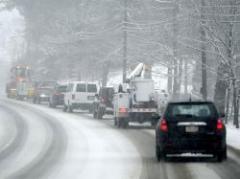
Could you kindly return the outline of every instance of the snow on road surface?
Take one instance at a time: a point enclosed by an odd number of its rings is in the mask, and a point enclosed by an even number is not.
[[[78,176],[81,178],[115,178],[139,178],[141,169],[141,160],[139,155],[137,151],[133,145],[120,134],[114,130],[107,128],[105,125],[84,119],[84,118],[77,117],[74,115],[63,115],[58,112],[54,113],[51,110],[51,114],[63,122],[64,126],[68,128],[68,136],[72,139],[68,141],[68,149],[63,164],[60,170],[61,172],[53,174],[52,178],[73,178],[74,176]],[[76,163],[77,160],[80,163]]]
[[[110,117],[106,120],[97,121],[90,116],[79,112],[74,114],[64,113],[59,109],[50,109],[45,106],[28,104],[28,103],[7,100],[5,105],[19,113],[26,124],[25,131],[26,135],[23,141],[19,143],[23,147],[17,147],[14,155],[8,157],[7,160],[0,160],[0,178],[19,179],[46,178],[52,179],[55,178],[59,179],[72,178],[131,178],[138,178],[142,179],[149,178],[174,179],[178,178],[182,179],[207,178],[216,179],[223,178],[236,179],[240,174],[240,166],[239,155],[230,149],[229,153],[229,157],[228,161],[222,163],[206,162],[205,160],[201,161],[157,162],[155,156],[155,135],[149,124],[138,125],[134,124],[128,129],[124,130],[113,127],[113,121]],[[1,121],[3,131],[4,126],[10,125],[10,127],[15,128],[6,122]],[[57,130],[50,124],[59,125]],[[42,176],[36,177],[39,172],[41,172]],[[0,137],[6,136],[3,132]],[[49,149],[54,151],[49,153]],[[60,146],[56,141],[60,142]]]
[[[50,161],[52,156],[43,156],[41,152],[45,150],[51,141],[52,131],[48,127],[43,118],[34,111],[37,111],[42,114],[47,115],[53,120],[58,121],[61,125],[66,133],[66,146],[63,155],[59,156],[60,160],[55,163],[50,163],[52,166],[44,166],[52,168],[42,178],[55,178],[59,179],[74,178],[101,178],[108,179],[113,178],[117,179],[128,178],[139,178],[141,174],[141,158],[136,148],[129,140],[116,130],[110,128],[99,122],[87,120],[83,117],[77,116],[72,114],[68,114],[39,106],[33,106],[30,104],[24,104],[20,102],[11,102],[9,106],[21,114],[28,126],[28,135],[24,146],[14,158],[10,158],[5,164],[7,168],[0,164],[0,170],[5,172],[0,174],[0,178],[13,178],[20,179],[33,178],[35,174],[41,171],[42,166],[39,163],[40,169],[35,169],[35,161],[41,160],[41,157],[49,158]],[[33,168],[34,172],[26,170],[26,168]],[[26,174],[25,171],[29,171],[29,175]]]
[[[227,127],[227,144],[234,148],[235,148],[239,150],[240,150],[240,129],[236,129],[236,127],[232,126],[234,125],[228,124]]]
[[[49,134],[47,130],[46,125],[39,121],[42,120],[37,116],[26,110],[15,108],[14,107],[14,111],[19,112],[26,122],[27,126],[24,127],[26,128],[20,128],[16,130],[21,130],[25,132],[26,134],[23,141],[17,141],[19,142],[16,147],[20,149],[18,151],[14,151],[13,155],[7,158],[7,160],[1,160],[0,165],[0,178],[9,178],[7,177],[15,178],[11,175],[13,174],[27,166],[35,160],[41,155],[44,146],[48,145]],[[19,127],[18,125],[17,128]]]
[[[7,114],[7,112],[2,109],[0,104],[0,115],[1,113],[0,122],[0,153],[1,153],[12,143],[14,139],[17,134],[16,130],[16,126],[14,124],[14,120],[11,115]],[[10,131],[12,132],[9,132]]]

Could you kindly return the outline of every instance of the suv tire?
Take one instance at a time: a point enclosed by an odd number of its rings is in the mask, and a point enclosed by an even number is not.
[[[156,157],[158,162],[160,162],[162,159],[163,158],[162,153],[159,146],[157,144],[156,147]]]

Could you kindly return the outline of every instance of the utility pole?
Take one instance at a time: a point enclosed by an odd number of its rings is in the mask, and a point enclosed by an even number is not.
[[[188,92],[188,63],[186,59],[184,62],[184,94],[187,94]]]
[[[207,98],[207,71],[206,67],[207,65],[206,48],[205,44],[206,40],[206,33],[204,29],[205,21],[204,9],[205,5],[205,0],[201,0],[201,23],[200,30],[201,46],[201,51],[202,69],[202,86],[201,91],[203,99],[206,100]]]
[[[127,9],[127,0],[124,0],[124,16],[123,31],[123,65],[122,63],[123,67],[123,83],[126,82],[127,70],[127,34],[128,36],[127,31],[127,24],[128,20]]]
[[[179,84],[178,78],[179,80],[178,75],[179,75],[178,72],[179,72],[177,56],[178,55],[177,52],[178,49],[177,44],[178,29],[177,20],[178,6],[178,2],[176,1],[174,2],[173,15],[173,28],[172,26],[173,30],[173,64],[172,62],[173,66],[173,96],[176,97],[177,97],[178,91],[179,91],[179,87],[178,82]]]

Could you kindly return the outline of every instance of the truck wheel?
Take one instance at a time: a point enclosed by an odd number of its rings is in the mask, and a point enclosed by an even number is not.
[[[94,112],[93,106],[91,105],[88,110],[90,115],[91,114]]]
[[[71,105],[69,105],[68,108],[68,112],[71,113],[73,112],[73,110]]]
[[[103,115],[102,116],[102,112],[103,111],[99,110],[97,112],[97,119],[102,119]]]
[[[127,120],[123,118],[119,119],[118,117],[117,119],[117,124],[118,128],[127,128],[128,126],[128,120]]]
[[[121,128],[122,124],[122,121],[118,118],[116,118],[116,123],[118,128]]]
[[[114,119],[114,126],[117,126],[117,120],[115,116]]]
[[[122,124],[123,129],[124,128],[128,128],[129,124],[128,120],[127,119],[123,119]]]
[[[154,129],[156,127],[157,123],[157,121],[153,120],[151,121],[151,125]]]
[[[66,112],[67,111],[67,107],[68,106],[64,105],[63,110],[63,112]]]
[[[97,117],[97,112],[95,110],[93,113],[93,118],[96,119]]]

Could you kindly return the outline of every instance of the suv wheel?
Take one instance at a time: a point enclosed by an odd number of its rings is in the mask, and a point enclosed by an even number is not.
[[[223,152],[223,159],[226,160],[227,160],[227,149],[225,148]]]
[[[156,157],[158,162],[162,161],[160,160],[165,160],[166,162],[167,158],[167,154],[163,149],[162,151],[158,145],[156,145]]]
[[[218,162],[222,162],[222,161],[227,159],[227,152],[226,148],[224,149],[223,150],[219,152],[218,151],[216,155],[217,159]]]
[[[162,158],[162,153],[159,146],[157,144],[156,146],[156,157],[158,162],[160,162]]]

